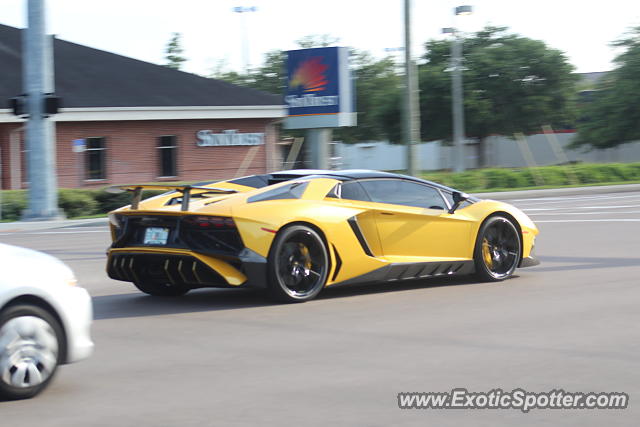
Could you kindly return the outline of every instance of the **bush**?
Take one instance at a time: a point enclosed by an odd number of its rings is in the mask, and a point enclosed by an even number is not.
[[[534,168],[530,171],[532,180],[531,185],[535,185],[535,174],[542,179],[542,185],[547,185],[556,186],[567,185],[571,184],[570,178],[567,173],[568,172],[566,167],[556,166],[551,166],[549,167],[540,167]]]
[[[584,164],[515,169],[502,169],[496,168],[465,171],[461,173],[439,172],[424,173],[423,178],[466,192],[478,192],[491,189],[505,189],[537,186],[534,173],[543,178],[545,186],[558,186],[572,184],[572,173],[580,184],[590,184],[610,182],[640,181],[640,163],[614,164]],[[131,203],[131,194],[127,192],[117,194],[109,193],[103,190],[73,189],[60,189],[58,194],[59,198],[59,206],[69,218],[103,213],[103,214]],[[19,220],[27,206],[27,192],[23,190],[3,190],[0,195],[0,202],[3,220]],[[147,198],[162,194],[164,191],[145,191],[142,197]]]
[[[63,209],[67,217],[71,218],[79,216],[93,215],[99,212],[98,207],[98,203],[95,199],[94,192],[90,190],[74,189],[60,189],[58,192],[58,206]]]
[[[517,170],[501,169],[485,169],[479,171],[480,178],[484,178],[484,188],[512,188],[523,187],[527,185],[527,183],[523,176]]]
[[[463,173],[452,174],[451,178],[451,182],[450,186],[459,190],[467,192],[473,191],[477,189],[485,188],[486,182],[485,176],[480,176],[476,173],[470,172],[461,172]]]
[[[10,220],[15,221],[20,219],[23,211],[27,206],[27,198],[26,191],[22,190],[6,190],[1,192],[0,198],[1,212],[1,220]]]
[[[132,195],[128,192],[126,192],[117,194],[111,193],[102,190],[95,192],[95,199],[98,204],[100,212],[108,212],[130,204]]]
[[[116,193],[110,193],[103,190],[97,190],[93,193],[98,206],[99,212],[107,213],[111,211],[130,204],[132,199],[132,195],[130,192]],[[166,191],[143,191],[143,200],[161,194],[162,194]]]
[[[557,186],[570,185],[575,183],[580,184],[593,184],[611,182],[640,181],[640,163],[618,164],[584,164],[514,169],[504,169],[496,168],[471,170],[460,173],[436,172],[423,175],[423,178],[436,182],[467,192],[495,189],[505,189],[529,187],[534,187],[538,185],[537,178],[542,178],[544,186]]]

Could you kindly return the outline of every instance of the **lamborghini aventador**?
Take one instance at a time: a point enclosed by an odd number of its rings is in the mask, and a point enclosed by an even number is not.
[[[194,185],[131,185],[114,187],[114,191],[131,191],[132,203],[109,214],[113,242],[108,252],[107,272],[111,278],[131,282],[141,291],[155,296],[178,296],[198,287],[253,287],[265,289],[270,296],[283,302],[302,302],[316,297],[324,287],[369,282],[389,282],[445,276],[474,274],[481,281],[500,281],[510,278],[516,269],[538,264],[533,251],[538,228],[521,210],[500,201],[481,200],[450,188],[414,177],[368,170],[293,170]],[[168,190],[161,195],[141,200],[144,189]]]

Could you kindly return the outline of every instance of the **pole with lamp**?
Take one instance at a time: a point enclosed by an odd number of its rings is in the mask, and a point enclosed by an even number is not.
[[[245,13],[258,11],[256,6],[249,7],[245,7],[239,6],[232,8],[233,12],[241,14],[242,22],[241,20],[242,30],[243,56],[243,63],[245,74],[249,75],[249,51],[248,42],[247,27],[244,16]]]
[[[453,168],[454,172],[463,172],[465,169],[465,150],[464,148],[465,138],[463,80],[462,74],[463,68],[462,59],[462,53],[463,41],[459,31],[455,28],[443,28],[442,33],[453,35],[451,46],[452,96],[453,131],[454,153],[454,163]],[[463,16],[472,14],[472,6],[465,5],[456,7],[454,10],[455,16]]]
[[[404,125],[404,142],[407,148],[407,164],[406,169],[408,175],[415,176],[418,172],[418,145],[420,138],[420,117],[418,91],[418,82],[416,65],[411,56],[411,0],[404,0],[405,47],[404,45],[405,60],[405,92]]]

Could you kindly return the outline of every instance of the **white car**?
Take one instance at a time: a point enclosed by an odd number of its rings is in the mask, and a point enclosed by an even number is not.
[[[32,250],[0,243],[0,399],[22,399],[34,396],[43,390],[51,381],[59,365],[74,362],[87,357],[92,353],[93,345],[90,335],[92,316],[91,298],[86,290],[77,286],[72,270],[59,260],[46,254]]]

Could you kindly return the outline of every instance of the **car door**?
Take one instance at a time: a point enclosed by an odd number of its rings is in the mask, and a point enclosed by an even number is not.
[[[404,256],[409,261],[415,261],[414,257],[441,258],[468,258],[472,256],[469,243],[471,228],[471,221],[463,216],[448,213],[448,205],[438,188],[405,179],[381,178],[375,179],[360,180],[359,183],[367,194],[375,211],[374,216],[383,255],[394,259],[394,262],[401,262]]]

